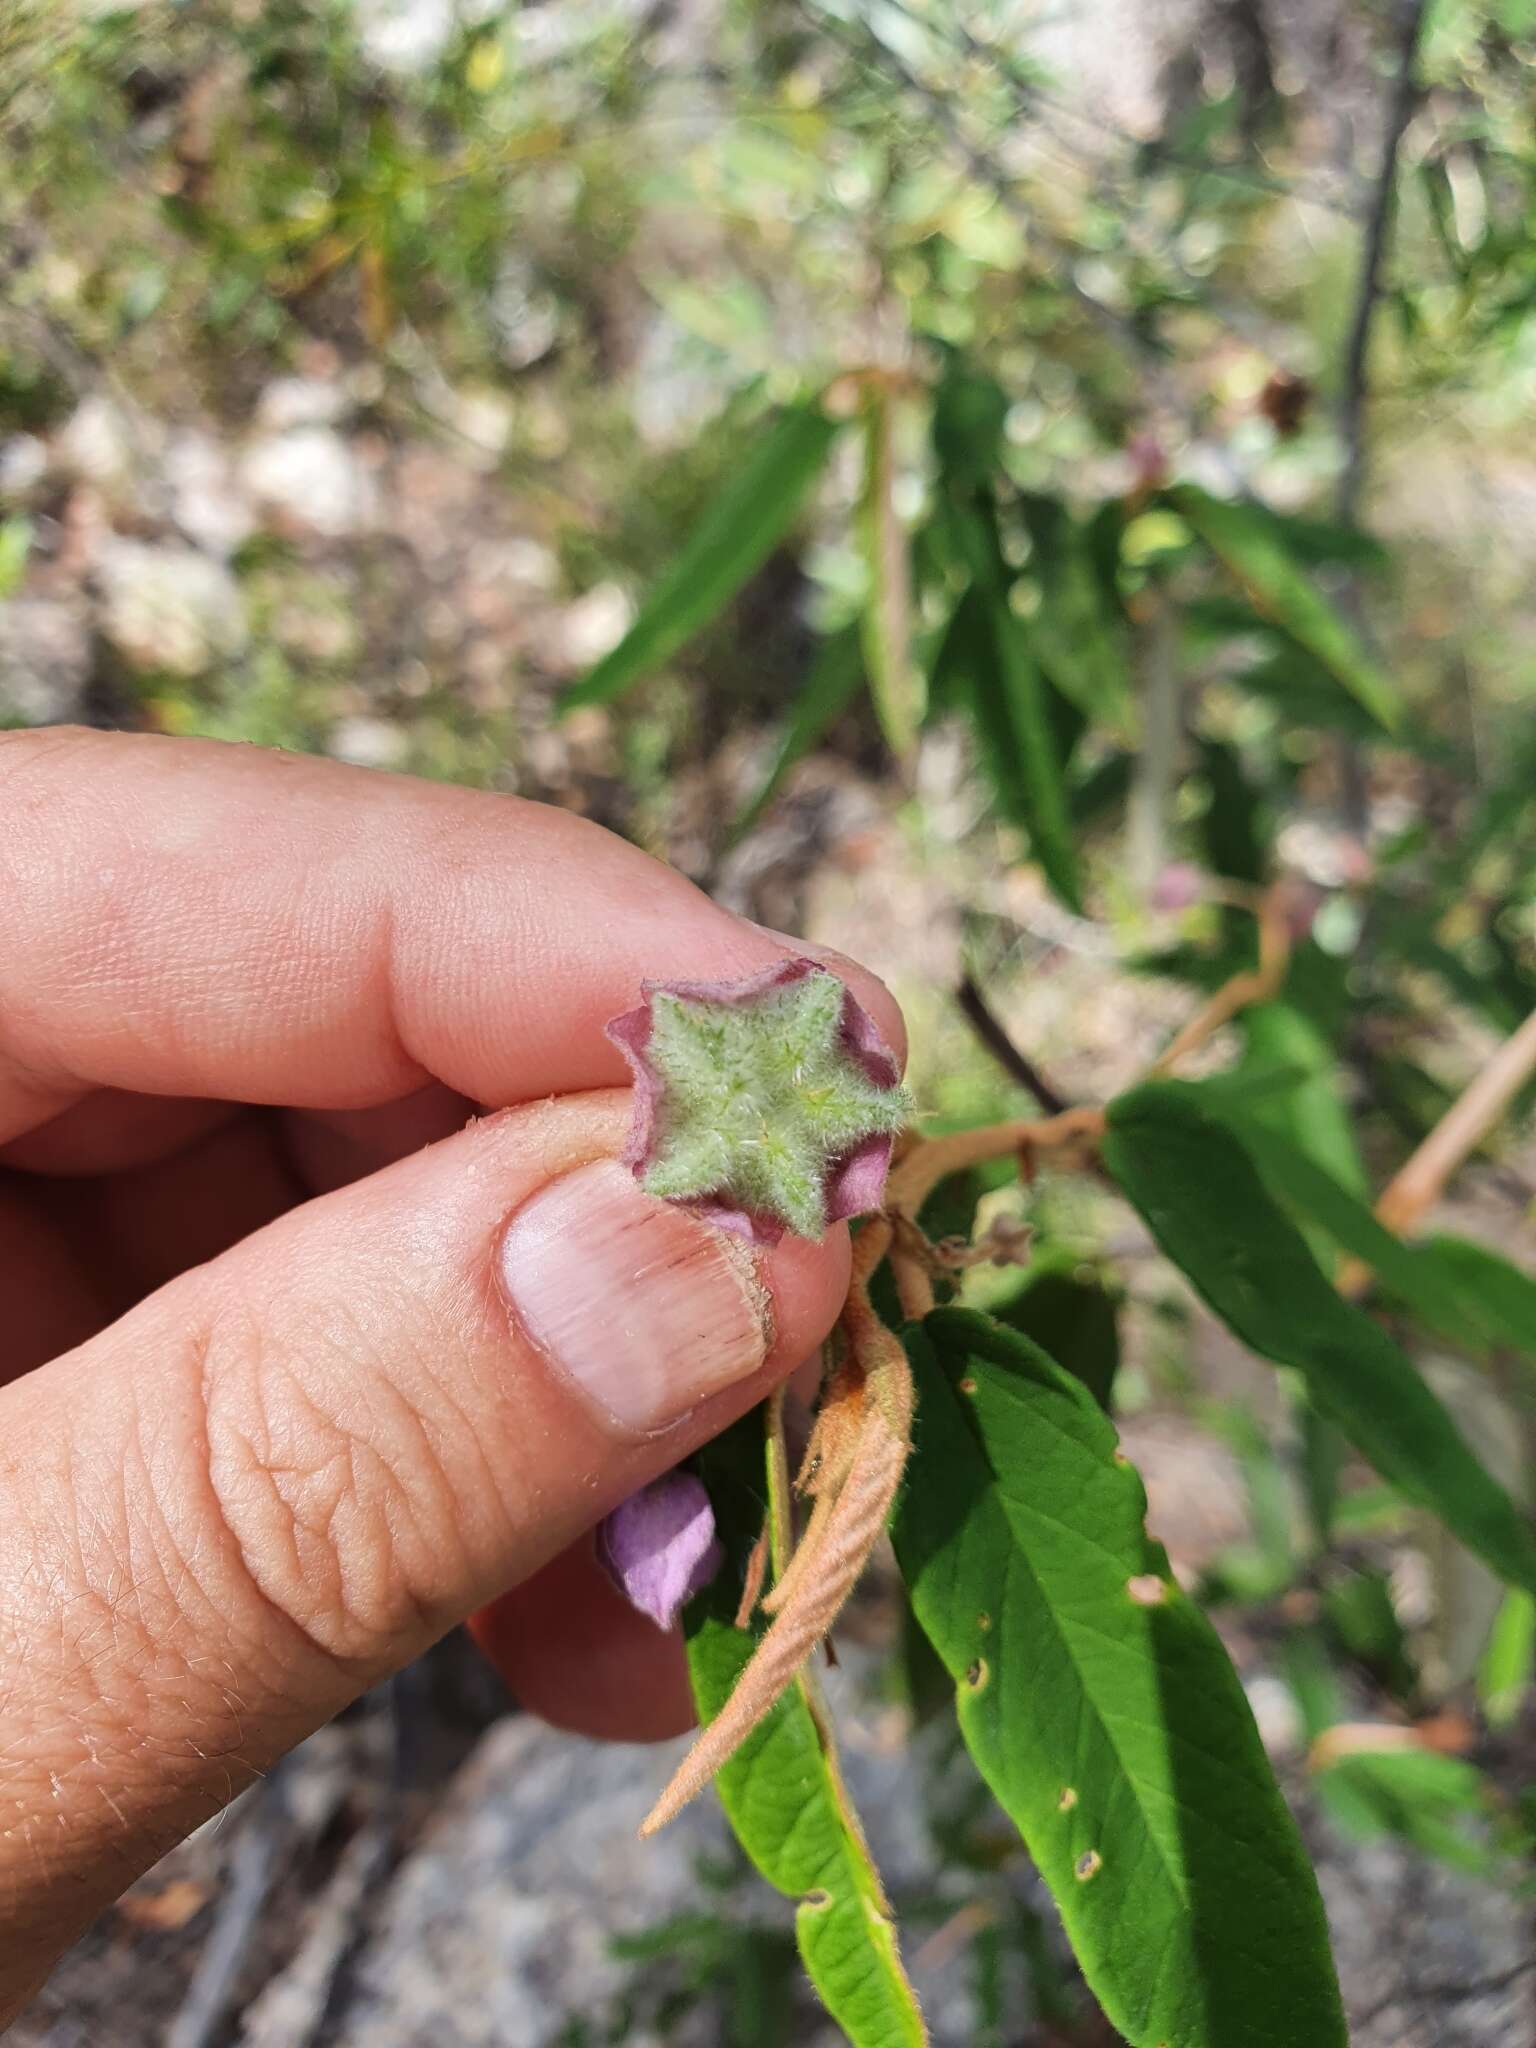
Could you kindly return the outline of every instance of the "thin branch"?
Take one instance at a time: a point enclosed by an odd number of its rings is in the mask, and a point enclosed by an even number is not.
[[[1536,1070],[1536,1015],[1535,1011],[1498,1051],[1449,1109],[1383,1191],[1374,1207],[1377,1220],[1396,1235],[1407,1236],[1440,1197],[1451,1176],[1491,1131],[1517,1093]],[[1337,1289],[1349,1299],[1359,1299],[1371,1288],[1372,1268],[1352,1255],[1341,1260],[1334,1278]]]
[[[1291,937],[1286,890],[1282,881],[1266,891],[1258,906],[1258,964],[1255,970],[1244,970],[1233,976],[1191,1017],[1148,1068],[1146,1078],[1156,1078],[1169,1072],[1179,1061],[1205,1044],[1213,1034],[1246,1007],[1275,998],[1285,981],[1291,955]]]
[[[1009,1076],[1033,1095],[1044,1110],[1053,1116],[1065,1112],[1071,1105],[1017,1046],[989,1006],[977,982],[967,973],[956,990],[957,1005],[983,1046],[989,1051]]]
[[[1375,317],[1383,292],[1383,277],[1395,208],[1399,149],[1421,92],[1416,76],[1416,61],[1427,0],[1399,0],[1397,71],[1384,123],[1381,153],[1365,225],[1355,302],[1346,346],[1337,418],[1344,459],[1335,495],[1335,514],[1341,525],[1355,525],[1367,474],[1366,424],[1369,398],[1368,369]],[[1369,795],[1361,748],[1348,738],[1340,742],[1338,759],[1345,815],[1354,830],[1363,835],[1369,820]],[[1348,574],[1339,593],[1342,609],[1358,630],[1365,628],[1358,578]]]
[[[1382,140],[1382,149],[1364,235],[1354,310],[1346,350],[1337,422],[1346,457],[1336,493],[1336,511],[1341,524],[1353,524],[1364,484],[1366,467],[1365,425],[1368,400],[1368,361],[1375,315],[1382,296],[1384,269],[1395,208],[1398,154],[1421,91],[1416,75],[1416,62],[1427,0],[1400,0],[1397,69]]]
[[[1409,1230],[1440,1197],[1449,1178],[1499,1121],[1515,1096],[1536,1071],[1536,1015],[1534,1011],[1487,1063],[1384,1190],[1376,1205],[1377,1218],[1400,1235]]]
[[[284,1757],[249,1795],[250,1805],[235,1846],[229,1883],[184,2001],[166,2034],[168,2048],[207,2048],[226,2024],[240,1972],[248,1959],[281,1868],[285,1849],[290,1845],[291,1819],[286,1788],[291,1760]]]

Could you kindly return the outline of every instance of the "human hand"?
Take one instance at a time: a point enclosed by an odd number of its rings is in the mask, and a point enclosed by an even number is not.
[[[753,1252],[641,1192],[615,1160],[628,1122],[624,1061],[601,1030],[649,977],[735,978],[782,957],[791,944],[723,912],[675,874],[591,824],[536,805],[240,747],[55,730],[0,736],[0,1929],[0,2027],[101,1907],[287,1748],[486,1601],[497,1605],[480,1630],[529,1707],[589,1733],[658,1737],[690,1719],[678,1645],[621,1601],[579,1540],[613,1504],[710,1437],[813,1352],[841,1307],[849,1270],[846,1229]],[[900,1017],[881,984],[836,961],[893,1045]]]

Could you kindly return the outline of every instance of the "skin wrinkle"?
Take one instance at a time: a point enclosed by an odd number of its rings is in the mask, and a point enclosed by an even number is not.
[[[205,1357],[200,1384],[207,1420],[209,1477],[218,1513],[253,1584],[325,1656],[368,1665],[406,1644],[425,1644],[448,1624],[439,1600],[426,1587],[429,1576],[450,1582],[462,1559],[462,1537],[455,1525],[463,1495],[448,1480],[442,1453],[422,1421],[421,1405],[367,1369],[372,1350],[366,1331],[311,1330],[291,1362],[274,1341],[286,1322],[281,1306],[269,1304],[220,1350],[217,1326]],[[366,1387],[361,1436],[345,1408],[352,1387]],[[281,1443],[273,1433],[273,1416],[281,1417]]]

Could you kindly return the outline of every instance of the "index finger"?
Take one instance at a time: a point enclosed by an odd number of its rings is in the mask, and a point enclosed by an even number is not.
[[[52,1116],[86,1090],[101,1088],[344,1110],[396,1099],[434,1079],[478,1103],[501,1106],[625,1081],[628,1071],[601,1026],[633,1002],[642,979],[746,975],[784,956],[785,943],[722,910],[682,877],[601,828],[544,805],[227,743],[53,729],[0,735],[0,1142]],[[898,1052],[905,1041],[896,1005],[875,977],[834,961]]]

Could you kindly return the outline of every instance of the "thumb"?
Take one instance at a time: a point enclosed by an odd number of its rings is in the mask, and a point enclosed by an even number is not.
[[[618,1090],[499,1113],[357,1184],[307,1204],[160,1291],[99,1337],[0,1392],[0,1921],[10,1932],[0,1967],[0,2025],[70,1939],[141,1870],[279,1754],[478,1605],[540,1567],[618,1501],[719,1429],[815,1348],[836,1315],[847,1284],[847,1233],[757,1251],[644,1194],[612,1156],[622,1146],[630,1098]]]

